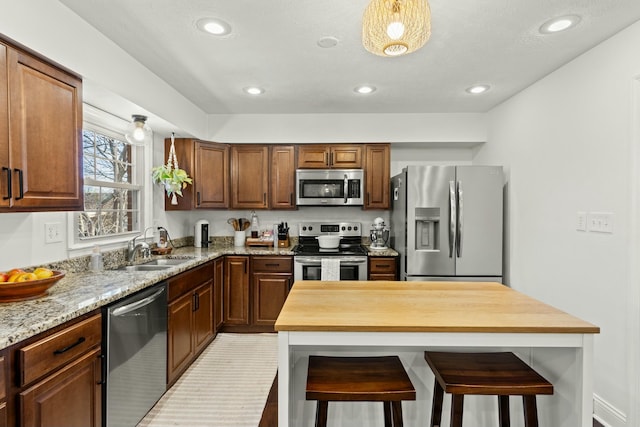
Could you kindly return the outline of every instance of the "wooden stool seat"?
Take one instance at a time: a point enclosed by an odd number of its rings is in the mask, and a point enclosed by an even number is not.
[[[467,353],[433,352],[426,351],[424,357],[435,376],[431,427],[440,426],[444,392],[452,394],[451,417],[451,427],[462,427],[463,395],[497,395],[499,402],[499,418],[501,427],[510,427],[509,411],[509,395],[523,395],[525,422],[526,427],[538,427],[536,400],[536,394],[553,395],[553,385],[511,352],[487,353]]]
[[[385,427],[399,427],[403,426],[401,404],[401,400],[415,400],[416,396],[415,390],[398,356],[364,357],[341,357],[309,356],[309,364],[307,377],[306,400],[317,400],[316,427],[326,427],[328,401],[384,401]]]

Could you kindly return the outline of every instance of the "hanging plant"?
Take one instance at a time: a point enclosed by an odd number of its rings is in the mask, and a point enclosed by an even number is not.
[[[174,133],[171,134],[171,143],[169,155],[166,164],[152,168],[152,178],[153,182],[162,185],[168,196],[171,200],[171,205],[177,205],[177,195],[182,196],[182,190],[187,187],[188,184],[192,184],[192,179],[190,178],[185,170],[179,168],[175,152],[174,139]]]

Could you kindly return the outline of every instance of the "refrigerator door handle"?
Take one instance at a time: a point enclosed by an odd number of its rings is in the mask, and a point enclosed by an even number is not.
[[[463,219],[464,208],[463,199],[463,192],[462,185],[461,181],[457,181],[457,196],[458,206],[457,229],[456,252],[459,259],[462,255],[463,231],[464,220]]]
[[[449,197],[450,207],[449,230],[449,257],[452,258],[453,256],[454,243],[456,242],[457,238],[456,233],[457,217],[456,188],[456,181],[449,181]]]

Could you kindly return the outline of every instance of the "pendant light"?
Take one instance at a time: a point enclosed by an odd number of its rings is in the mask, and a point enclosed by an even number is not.
[[[127,126],[127,130],[125,134],[125,137],[129,143],[134,144],[141,144],[150,139],[152,131],[150,127],[146,124],[147,116],[141,115],[132,115],[132,122]]]
[[[428,40],[431,34],[431,19],[430,8],[427,0],[372,0],[364,12],[363,20],[362,37],[363,45],[369,52],[382,56],[399,56],[413,52],[422,47]]]

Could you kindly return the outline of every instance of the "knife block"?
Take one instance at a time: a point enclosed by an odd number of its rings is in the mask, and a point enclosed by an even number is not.
[[[280,248],[289,247],[290,245],[289,235],[288,233],[283,235],[279,234],[278,235],[278,247]]]

